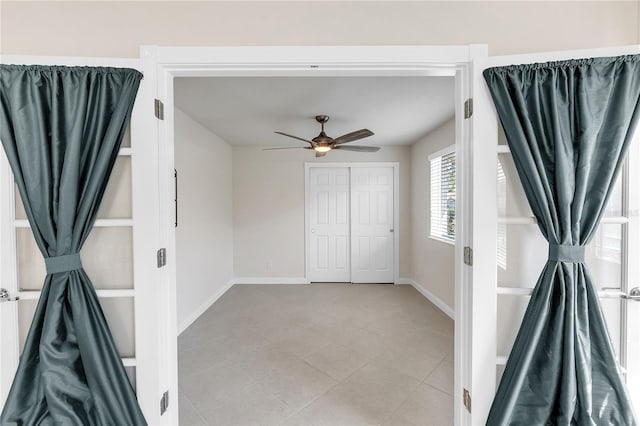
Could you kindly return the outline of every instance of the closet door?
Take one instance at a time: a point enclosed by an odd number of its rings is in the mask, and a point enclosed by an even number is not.
[[[309,281],[314,282],[350,282],[349,254],[349,196],[350,188],[349,167],[323,168],[310,168],[309,173],[308,217],[309,221]]]
[[[351,217],[351,281],[355,283],[392,283],[394,279],[394,172],[392,167],[353,167],[351,174],[352,181],[351,188],[351,202],[352,206]]]

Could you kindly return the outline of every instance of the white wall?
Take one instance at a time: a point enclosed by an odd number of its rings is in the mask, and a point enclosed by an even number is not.
[[[233,277],[232,160],[232,147],[178,109],[175,109],[175,164],[178,171],[178,225],[176,229],[177,269],[177,314],[179,330],[192,321],[205,309],[209,307],[211,301],[225,291],[227,285]]]
[[[192,2],[176,1],[47,1],[23,1],[0,1],[1,48],[4,53],[25,54],[138,57],[139,46],[144,44],[187,46],[220,45],[429,45],[487,43],[492,55],[622,45],[640,42],[637,1],[199,1]]]
[[[302,150],[263,151],[261,147],[249,147],[233,146],[233,200],[234,222],[234,267],[236,277],[246,278],[265,277],[292,278],[296,279],[305,277],[304,212],[304,162],[388,161],[400,163],[400,277],[408,277],[411,272],[410,245],[411,226],[410,215],[410,146],[384,147],[377,153],[362,153],[335,151],[320,159],[315,158],[313,152]]]
[[[453,309],[455,292],[454,245],[430,238],[430,178],[429,155],[455,143],[455,124],[453,118],[437,128],[411,146],[411,211],[412,231],[411,252],[413,268],[411,278],[419,285],[423,287]]]

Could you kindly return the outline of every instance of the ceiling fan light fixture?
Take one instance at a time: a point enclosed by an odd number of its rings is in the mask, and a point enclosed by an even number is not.
[[[343,135],[335,139],[328,136],[324,131],[324,124],[329,120],[329,116],[325,115],[319,115],[314,118],[321,126],[321,131],[319,135],[310,140],[278,131],[275,133],[308,143],[311,146],[299,147],[300,148],[316,150],[316,157],[322,157],[331,150],[338,149],[349,151],[368,152],[375,152],[379,150],[379,147],[364,146],[357,146],[343,145],[348,143],[368,137],[373,135],[374,133],[367,129],[362,129],[349,133]],[[276,148],[266,148],[266,150],[279,149],[288,149],[288,147],[280,147]]]

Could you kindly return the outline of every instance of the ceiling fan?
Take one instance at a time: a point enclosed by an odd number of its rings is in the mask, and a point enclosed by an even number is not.
[[[321,131],[319,135],[310,140],[277,131],[275,133],[302,141],[310,144],[310,146],[298,147],[284,147],[266,148],[263,150],[294,149],[313,149],[316,153],[316,157],[320,157],[324,156],[330,151],[334,149],[363,152],[377,152],[381,147],[367,146],[342,145],[344,144],[368,137],[375,134],[367,129],[358,130],[341,136],[334,139],[326,135],[324,131],[324,124],[329,120],[329,116],[325,115],[319,115],[314,117],[316,121],[321,124]]]

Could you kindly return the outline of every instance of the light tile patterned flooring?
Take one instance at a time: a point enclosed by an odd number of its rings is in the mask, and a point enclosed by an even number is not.
[[[235,285],[179,337],[180,424],[185,425],[453,425],[453,321],[410,286],[381,285],[314,284],[310,285]]]

